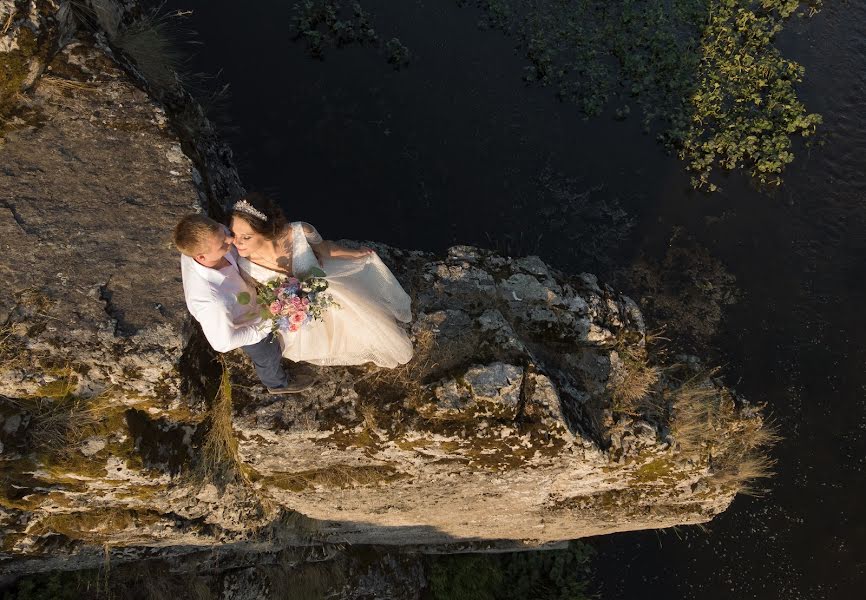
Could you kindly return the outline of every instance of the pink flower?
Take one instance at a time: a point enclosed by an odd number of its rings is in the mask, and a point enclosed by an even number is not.
[[[300,325],[293,323],[289,325],[289,331],[293,332],[297,332],[300,328]]]
[[[302,299],[296,296],[291,299],[292,306],[293,304],[296,309],[301,309],[304,305]]]
[[[290,303],[284,303],[280,311],[280,314],[284,315],[288,315],[294,312],[295,310],[294,306]]]
[[[308,298],[303,298],[302,300],[302,304],[305,308],[306,307],[310,304],[310,302]]]
[[[298,324],[303,323],[306,319],[306,313],[299,311],[291,315],[290,320],[292,324]]]
[[[287,284],[289,286],[296,286],[299,284],[299,280],[297,278],[293,277],[289,277]]]
[[[269,312],[270,310],[271,314],[275,315],[279,314],[281,309],[281,304],[276,301],[271,303],[269,307]]]

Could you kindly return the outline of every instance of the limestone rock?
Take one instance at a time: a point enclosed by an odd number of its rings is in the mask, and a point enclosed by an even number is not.
[[[187,315],[179,285],[178,257],[170,244],[171,229],[180,216],[197,209],[198,192],[193,181],[193,166],[170,131],[163,110],[133,85],[101,50],[73,42],[53,59],[32,94],[31,101],[41,107],[44,123],[8,133],[0,161],[0,228],[4,260],[0,266],[0,321],[7,323],[3,354],[10,358],[0,363],[0,394],[17,397],[36,394],[54,382],[69,378],[76,392],[96,393],[107,388],[123,388],[131,395],[176,399],[178,383],[177,368]]]
[[[299,367],[319,376],[315,388],[289,398],[263,395],[247,360],[238,350],[226,356],[234,388],[216,397],[220,367],[184,308],[177,254],[170,246],[170,232],[181,215],[207,207],[214,214],[241,189],[229,151],[216,140],[199,107],[178,89],[157,90],[129,59],[109,48],[131,5],[125,2],[95,36],[68,37],[23,99],[40,117],[6,131],[0,161],[0,324],[0,456],[4,469],[0,490],[0,576],[55,567],[94,567],[103,561],[103,544],[112,547],[112,562],[195,552],[219,544],[222,555],[326,544],[388,544],[454,551],[534,548],[590,535],[709,521],[728,506],[737,488],[719,477],[700,440],[677,433],[677,414],[687,414],[672,378],[649,377],[643,387],[634,384],[635,357],[645,350],[645,323],[637,305],[590,274],[566,275],[535,257],[510,258],[469,246],[452,247],[444,257],[371,243],[413,298],[414,360],[399,369]],[[734,415],[732,395],[713,379],[694,393],[725,418],[706,423],[715,448],[724,448],[733,430],[761,426],[759,411]],[[37,3],[0,1],[0,14],[10,14],[18,32],[30,22],[64,22],[49,2],[25,23],[20,7]],[[236,573],[222,581],[226,595],[266,593],[250,584],[253,565],[238,560]],[[613,404],[611,387],[630,384],[634,407]],[[412,569],[393,581],[418,579]]]

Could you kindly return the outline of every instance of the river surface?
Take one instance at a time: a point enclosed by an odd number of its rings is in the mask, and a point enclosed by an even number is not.
[[[795,146],[796,160],[786,171],[784,184],[771,194],[759,191],[740,173],[724,178],[722,192],[708,194],[692,191],[682,163],[642,131],[637,118],[616,121],[610,113],[585,121],[575,106],[557,101],[551,89],[527,87],[520,78],[527,63],[508,35],[478,28],[479,11],[450,0],[362,1],[382,42],[396,36],[412,53],[409,66],[394,70],[382,49],[365,45],[323,49],[323,59],[311,58],[303,42],[291,40],[291,2],[264,0],[251,4],[219,0],[171,0],[165,8],[194,10],[186,22],[201,43],[187,68],[219,76],[232,90],[222,110],[224,132],[236,155],[245,186],[277,196],[290,219],[310,221],[328,238],[372,239],[398,246],[440,252],[456,242],[492,247],[511,254],[535,253],[565,271],[593,270],[605,276],[626,268],[637,258],[660,261],[674,238],[704,249],[736,279],[739,302],[725,307],[722,322],[704,354],[723,366],[724,378],[749,400],[766,403],[785,440],[774,450],[778,473],[762,498],[740,497],[704,531],[698,528],[620,534],[587,540],[596,550],[593,581],[600,598],[805,599],[866,598],[866,318],[866,1],[830,0],[812,20],[791,23],[777,41],[784,54],[807,68],[798,90],[809,111],[823,114],[819,146]]]

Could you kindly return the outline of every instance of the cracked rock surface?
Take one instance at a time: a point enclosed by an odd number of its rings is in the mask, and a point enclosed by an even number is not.
[[[171,245],[171,229],[180,216],[193,211],[199,199],[191,163],[170,131],[165,114],[98,48],[77,43],[68,46],[53,59],[31,92],[31,104],[39,110],[40,122],[7,133],[0,157],[0,245],[4,258],[0,265],[0,321],[8,324],[4,350],[15,352],[17,360],[0,364],[0,394],[15,397],[35,393],[72,368],[81,390],[97,391],[110,385],[121,386],[149,395],[158,384],[174,385],[172,371],[181,347],[181,330],[186,318],[176,254]]]
[[[531,546],[613,532],[707,521],[726,508],[734,494],[723,489],[696,496],[692,488],[709,475],[706,466],[677,455],[658,426],[639,419],[619,418],[612,441],[599,433],[616,353],[613,341],[628,336],[640,341],[644,336],[642,316],[633,302],[586,274],[570,278],[552,270],[535,257],[511,259],[471,247],[452,247],[445,259],[376,246],[413,296],[415,359],[399,370],[316,368],[320,383],[311,391],[275,401],[238,392],[233,425],[239,440],[241,458],[251,472],[255,488],[276,502],[315,520],[321,535],[354,543],[446,544],[515,539]]]

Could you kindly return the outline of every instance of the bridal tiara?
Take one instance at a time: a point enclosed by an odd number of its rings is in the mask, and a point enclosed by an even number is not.
[[[241,201],[235,203],[232,209],[233,211],[246,213],[259,219],[263,221],[267,221],[268,219],[266,215],[262,212],[253,207],[246,199],[239,200]]]

